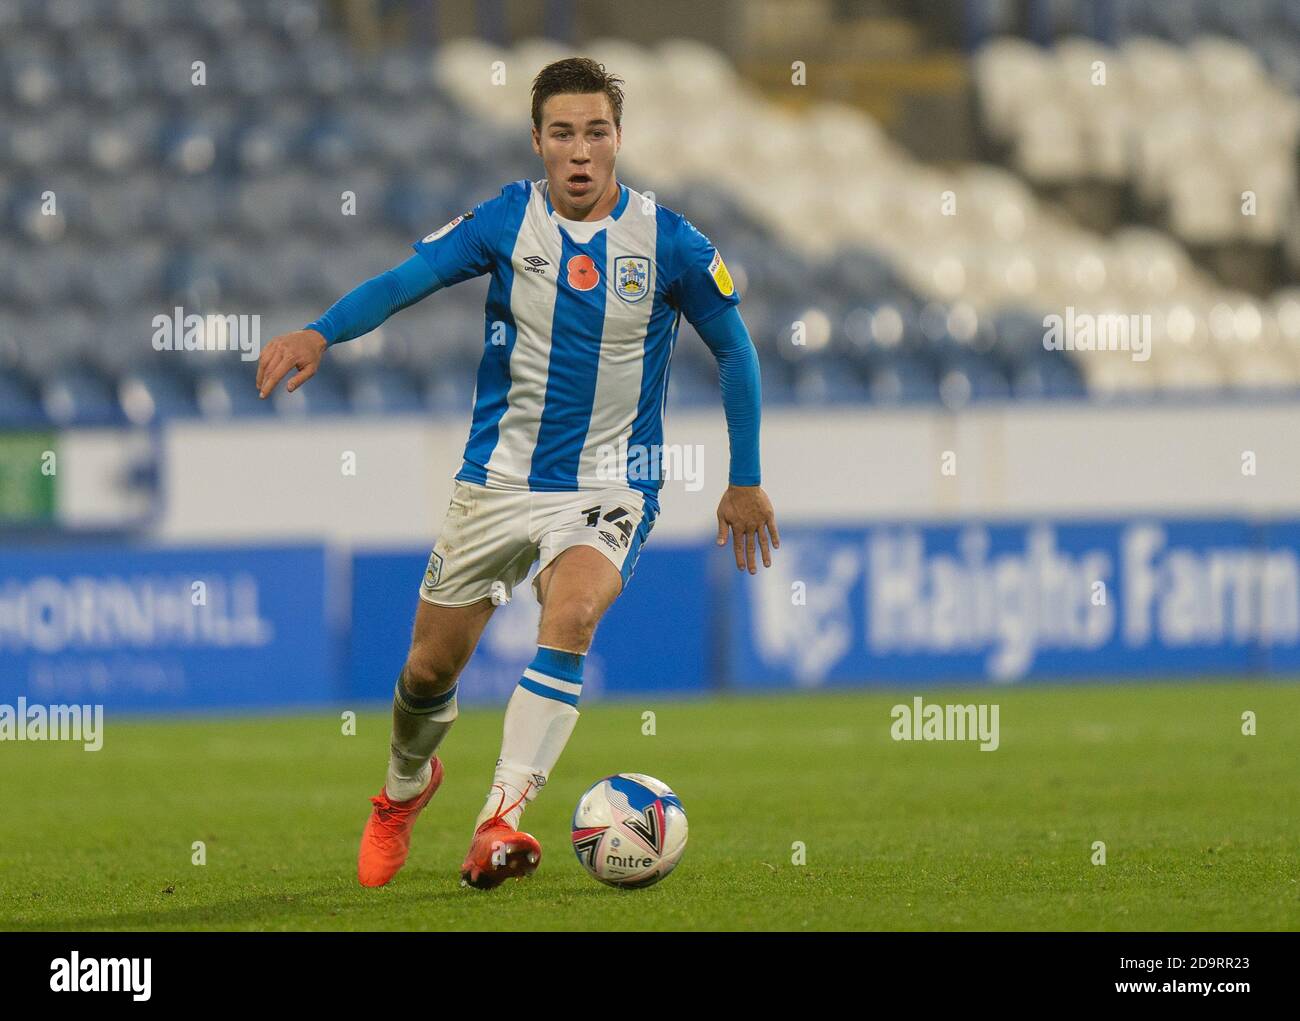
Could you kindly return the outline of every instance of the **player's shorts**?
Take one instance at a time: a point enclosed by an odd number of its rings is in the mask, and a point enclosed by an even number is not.
[[[630,578],[641,548],[653,524],[656,510],[636,489],[620,488],[549,493],[500,489],[457,480],[443,528],[429,561],[420,589],[420,598],[435,605],[464,606],[492,596],[497,603],[505,602],[536,562],[539,575],[562,551],[581,544],[599,550],[619,572],[624,588]],[[533,586],[535,597],[541,598],[535,576]]]

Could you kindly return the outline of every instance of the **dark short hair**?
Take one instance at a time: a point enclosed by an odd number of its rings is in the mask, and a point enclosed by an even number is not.
[[[620,128],[623,102],[622,79],[605,71],[605,66],[589,58],[571,57],[551,63],[540,71],[533,82],[531,111],[534,126],[540,130],[543,105],[546,100],[557,94],[580,94],[603,93],[608,99],[613,112],[614,125]]]

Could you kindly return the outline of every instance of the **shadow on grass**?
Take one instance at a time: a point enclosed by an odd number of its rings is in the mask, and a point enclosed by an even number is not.
[[[186,907],[69,915],[28,924],[11,922],[5,927],[15,931],[77,932],[95,930],[143,931],[202,928],[221,929],[246,929],[251,926],[267,930],[317,928],[357,931],[380,931],[403,927],[367,917],[376,910],[399,917],[393,921],[411,923],[413,912],[427,911],[426,921],[435,923],[440,915],[447,918],[450,927],[484,909],[538,904],[532,896],[516,897],[510,889],[488,892],[459,887],[455,880],[417,886],[421,878],[413,876],[405,885],[372,890],[334,886],[278,894],[262,893]],[[546,888],[546,900],[585,901],[619,895],[592,883],[558,891],[552,885]],[[363,920],[371,924],[354,924]]]

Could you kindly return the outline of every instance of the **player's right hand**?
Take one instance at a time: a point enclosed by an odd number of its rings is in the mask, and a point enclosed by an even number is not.
[[[315,330],[299,330],[275,337],[262,349],[259,360],[256,383],[260,398],[264,399],[270,395],[282,379],[292,370],[299,370],[286,385],[287,392],[293,392],[316,373],[327,345],[324,336]]]

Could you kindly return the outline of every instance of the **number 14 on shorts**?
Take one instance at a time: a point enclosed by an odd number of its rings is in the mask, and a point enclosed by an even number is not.
[[[634,528],[628,518],[630,511],[622,506],[617,506],[603,515],[603,519],[619,532],[619,538],[604,528],[600,528],[601,539],[617,550],[621,538],[621,547],[628,548]],[[597,506],[582,510],[580,513],[585,516],[587,526],[599,528],[603,507]]]

